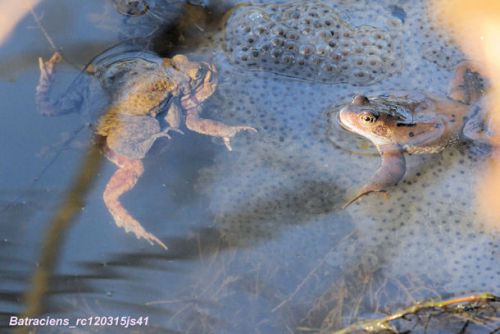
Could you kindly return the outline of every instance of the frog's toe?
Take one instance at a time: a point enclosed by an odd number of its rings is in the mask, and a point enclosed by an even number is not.
[[[228,137],[232,137],[234,136],[240,132],[246,131],[251,132],[257,133],[258,132],[255,128],[248,126],[232,126],[232,134]]]
[[[342,206],[342,209],[346,209],[352,204],[355,202],[363,196],[369,193],[360,193],[362,194],[358,194],[348,201]]]
[[[169,128],[167,128],[154,136],[154,140],[156,140],[158,138],[165,137],[169,139],[169,140],[173,138],[172,137],[169,133],[170,132],[175,132],[179,133],[183,135],[184,133],[184,132],[177,128],[167,127]]]
[[[228,136],[223,137],[223,140],[226,147],[229,151],[232,151],[232,147],[230,143],[230,139],[236,135],[238,133],[243,131],[254,132],[258,132],[255,128],[247,126],[234,126],[230,128],[232,130],[230,135]]]
[[[135,219],[131,216],[127,214],[123,215],[125,216],[113,215],[115,223],[118,227],[123,228],[127,233],[131,233],[135,235],[137,239],[144,239],[152,245],[157,244],[165,250],[169,249],[161,240],[151,233],[145,230],[141,224]]]
[[[230,137],[224,137],[223,140],[224,144],[228,150],[228,151],[232,151],[232,147],[230,141]]]
[[[168,135],[168,132],[173,131],[171,132],[176,132],[182,135],[184,135],[184,132],[178,128],[170,127],[169,127],[164,130],[164,133]]]
[[[373,192],[382,192],[387,194],[386,190],[384,189],[369,189],[365,187],[363,187],[363,189],[356,194],[352,199],[345,203],[342,207],[342,209],[345,209],[355,202],[357,201],[366,195],[367,195]]]
[[[47,76],[47,66],[46,68],[45,63],[41,57],[38,58],[39,69],[41,73],[42,77],[43,75]]]
[[[254,127],[244,126],[240,126],[239,129],[240,127],[239,131],[248,131],[256,133],[258,132],[257,129],[253,128]]]
[[[38,59],[40,71],[42,75],[49,77],[53,74],[54,70],[54,66],[62,60],[62,56],[59,52],[55,52],[51,57],[49,60],[45,61],[40,56]]]
[[[50,95],[52,83],[54,79],[55,71],[55,65],[62,60],[62,56],[56,51],[48,61],[44,61],[42,57],[38,58],[39,68],[40,72],[39,81],[36,88],[36,93],[35,95],[36,103],[40,113],[44,116],[52,116],[58,114],[58,112],[54,107],[50,99]]]

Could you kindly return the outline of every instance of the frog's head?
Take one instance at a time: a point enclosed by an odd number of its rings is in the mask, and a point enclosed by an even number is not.
[[[174,68],[188,76],[192,81],[197,82],[202,80],[206,74],[208,70],[207,66],[203,63],[194,62],[189,60],[186,56],[182,55],[177,55],[172,58],[171,62]]]
[[[390,114],[384,111],[383,107],[378,100],[370,100],[367,96],[358,95],[353,98],[351,103],[344,106],[340,111],[338,115],[338,119],[341,126],[348,131],[358,134],[370,140],[376,145],[393,144],[395,140],[393,129],[398,126],[399,117]]]

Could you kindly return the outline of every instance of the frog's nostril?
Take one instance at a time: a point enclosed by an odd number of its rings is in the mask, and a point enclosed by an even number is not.
[[[361,95],[357,95],[353,98],[352,103],[352,104],[357,105],[364,105],[369,104],[369,99],[365,96]]]

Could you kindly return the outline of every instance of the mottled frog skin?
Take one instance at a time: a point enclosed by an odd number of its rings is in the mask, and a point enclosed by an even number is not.
[[[118,226],[132,232],[139,238],[143,238],[152,243],[156,243],[166,249],[165,244],[155,236],[145,230],[140,223],[121,204],[119,198],[126,192],[133,188],[144,171],[142,160],[156,140],[162,137],[171,138],[170,132],[184,133],[179,129],[182,123],[190,130],[201,134],[222,138],[228,150],[232,150],[229,140],[240,131],[257,131],[253,128],[246,126],[231,126],[215,121],[201,118],[202,103],[214,93],[217,87],[217,72],[214,65],[202,62],[193,62],[183,55],[177,55],[172,58],[161,58],[152,53],[140,51],[124,53],[99,62],[96,66],[87,67],[87,72],[97,79],[111,101],[109,106],[96,125],[96,134],[105,138],[105,154],[118,168],[107,184],[103,194],[104,201]],[[67,113],[69,109],[58,110],[58,104],[51,101],[50,90],[54,75],[55,64],[62,60],[57,52],[47,61],[39,60],[41,74],[36,94],[36,101],[41,114],[50,116]]]
[[[387,188],[396,184],[403,178],[406,168],[404,152],[413,154],[438,153],[448,146],[465,138],[481,140],[480,135],[474,133],[473,122],[468,119],[478,117],[480,113],[476,109],[473,113],[471,106],[480,99],[484,91],[483,84],[475,65],[469,62],[462,62],[457,67],[454,78],[451,83],[448,96],[438,96],[428,93],[404,91],[390,94],[371,97],[359,95],[355,96],[351,103],[342,108],[337,116],[341,126],[347,130],[360,135],[370,140],[377,148],[381,156],[381,165],[372,178],[344,207],[346,207],[361,197],[372,192],[384,192]]]

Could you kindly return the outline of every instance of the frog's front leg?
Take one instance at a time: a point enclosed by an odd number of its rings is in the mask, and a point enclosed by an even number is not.
[[[198,87],[197,86],[193,95],[194,96],[194,100],[200,103],[204,101],[213,95],[218,85],[217,69],[214,64],[203,63],[207,68],[208,70],[206,74],[202,83]]]
[[[204,119],[199,117],[199,113],[201,112],[201,107],[189,108],[191,109],[186,109],[186,124],[187,128],[195,132],[206,135],[216,137],[221,137],[223,140],[226,147],[229,151],[233,151],[230,143],[230,139],[238,133],[242,131],[246,131],[257,132],[255,128],[247,126],[230,126],[220,122],[208,119]]]
[[[119,199],[125,193],[134,187],[143,172],[143,165],[141,161],[129,159],[110,150],[106,155],[118,168],[107,184],[103,194],[103,198],[106,206],[113,217],[117,226],[124,228],[127,232],[131,232],[135,234],[137,238],[144,238],[152,244],[156,243],[165,249],[167,249],[166,245],[154,235],[146,231],[140,223],[124,208]]]
[[[369,183],[363,186],[359,192],[349,201],[342,208],[347,208],[348,206],[362,197],[372,192],[385,192],[387,188],[396,185],[404,176],[406,169],[405,157],[401,149],[394,145],[386,145],[388,146],[379,147],[379,151],[381,156],[381,164]]]
[[[169,108],[165,117],[165,120],[169,126],[164,130],[162,131],[167,134],[168,134],[169,131],[173,131],[182,134],[184,134],[182,130],[180,130],[180,127],[182,114],[177,100],[173,100],[170,104]]]

